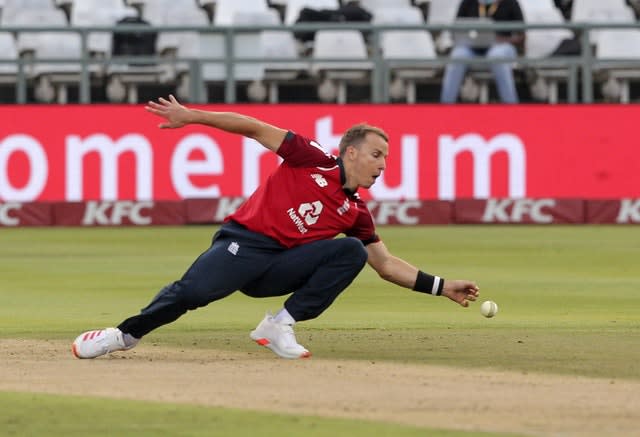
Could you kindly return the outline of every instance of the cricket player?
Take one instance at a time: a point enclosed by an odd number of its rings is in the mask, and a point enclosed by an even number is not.
[[[251,297],[289,296],[275,316],[268,313],[250,334],[251,339],[283,358],[293,359],[310,357],[311,353],[297,342],[293,329],[296,323],[318,317],[355,278],[367,262],[383,279],[403,287],[434,296],[445,296],[465,308],[479,296],[479,288],[474,282],[466,280],[447,280],[425,272],[390,253],[376,232],[372,216],[358,194],[358,188],[370,188],[385,168],[388,154],[388,137],[381,129],[365,124],[355,125],[345,132],[339,144],[339,158],[328,154],[316,142],[298,134],[237,113],[203,111],[182,106],[173,96],[148,103],[146,110],[163,118],[160,128],[178,128],[191,124],[199,124],[252,138],[281,157],[284,161],[270,176],[223,224],[213,238],[211,246],[196,259],[181,279],[164,287],[140,313],[125,320],[116,327],[84,332],[72,344],[73,354],[79,358],[94,358],[108,353],[132,348],[149,332],[174,321],[187,312],[228,296],[238,290]]]

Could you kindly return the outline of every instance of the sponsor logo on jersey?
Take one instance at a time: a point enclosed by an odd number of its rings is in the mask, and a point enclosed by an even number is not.
[[[323,205],[321,201],[315,201],[310,203],[303,203],[299,205],[297,211],[292,208],[287,209],[287,213],[302,235],[309,231],[305,225],[305,224],[309,226],[315,224],[318,220],[323,209]]]
[[[338,214],[341,216],[348,212],[350,208],[350,203],[349,199],[345,199],[345,200],[341,206],[337,209]],[[354,205],[356,205],[355,202]]]
[[[311,174],[311,176],[314,180],[318,186],[325,188],[328,184],[327,180],[322,175],[315,173],[313,174]]]

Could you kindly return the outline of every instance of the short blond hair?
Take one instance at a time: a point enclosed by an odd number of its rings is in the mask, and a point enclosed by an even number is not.
[[[359,123],[348,129],[343,135],[339,144],[339,156],[343,156],[348,146],[359,146],[365,138],[368,133],[373,133],[380,136],[388,143],[388,135],[380,128],[364,123]]]

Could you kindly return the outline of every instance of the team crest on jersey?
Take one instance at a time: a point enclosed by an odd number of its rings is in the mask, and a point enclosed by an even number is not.
[[[318,186],[322,187],[326,187],[328,184],[327,180],[321,174],[313,173],[315,174],[311,174],[311,176],[317,184]]]

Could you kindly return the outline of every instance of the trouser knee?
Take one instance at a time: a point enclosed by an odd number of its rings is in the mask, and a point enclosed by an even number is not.
[[[347,237],[334,241],[339,242],[340,246],[338,254],[342,259],[353,265],[353,267],[359,271],[363,268],[368,258],[368,252],[361,241],[352,237]]]

